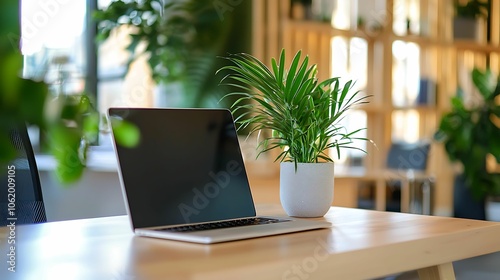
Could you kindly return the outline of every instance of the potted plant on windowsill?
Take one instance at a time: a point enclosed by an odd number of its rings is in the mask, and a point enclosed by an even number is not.
[[[458,39],[481,40],[480,35],[481,37],[482,31],[481,29],[482,25],[479,20],[482,18],[487,19],[489,12],[490,5],[489,0],[484,1],[478,0],[471,0],[464,4],[457,0],[455,0],[454,4],[455,10],[455,16],[453,19],[453,35],[454,39]]]
[[[459,89],[457,96],[452,98],[452,110],[442,116],[435,139],[443,143],[450,161],[459,163],[462,172],[456,176],[454,190],[454,207],[455,217],[485,219],[485,203],[488,197],[500,194],[500,174],[488,170],[487,157],[494,158],[498,164],[500,160],[500,129],[498,125],[500,116],[500,106],[497,99],[500,94],[500,87],[499,78],[493,76],[490,70],[482,71],[475,68],[472,72],[472,80],[479,93],[479,99],[472,102],[463,102],[463,92]]]
[[[258,131],[260,139],[258,147],[259,154],[276,149],[281,150],[275,159],[280,162],[280,197],[282,205],[288,216],[313,217],[323,216],[331,206],[333,199],[334,162],[328,153],[331,148],[339,154],[341,149],[359,149],[352,145],[354,140],[369,140],[355,135],[365,128],[349,132],[339,122],[353,106],[367,103],[367,96],[360,96],[358,91],[352,92],[353,81],[349,81],[342,85],[339,77],[318,82],[316,65],[309,66],[308,56],[301,60],[301,51],[297,52],[288,69],[285,69],[285,50],[282,50],[279,60],[271,59],[272,70],[256,58],[248,54],[237,54],[227,57],[233,64],[218,70],[230,72],[221,80],[244,91],[227,94],[240,96],[232,106],[233,111],[244,111],[236,120],[239,129],[249,128],[250,134]]]

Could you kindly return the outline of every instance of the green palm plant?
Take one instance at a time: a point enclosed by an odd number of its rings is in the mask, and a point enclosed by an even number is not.
[[[282,50],[278,62],[273,58],[271,62],[272,70],[256,58],[248,54],[235,54],[225,58],[233,64],[221,68],[219,71],[230,71],[221,81],[244,91],[230,93],[226,96],[240,96],[232,105],[233,113],[241,111],[235,122],[239,125],[238,130],[249,128],[249,134],[259,131],[259,137],[263,137],[258,146],[259,154],[278,148],[282,149],[275,161],[288,161],[299,163],[332,162],[332,158],[328,155],[328,149],[335,149],[340,158],[340,149],[355,149],[365,151],[352,145],[355,140],[369,140],[365,138],[356,136],[363,128],[348,132],[340,123],[347,112],[355,106],[367,103],[368,96],[360,96],[358,91],[352,91],[354,82],[350,80],[342,85],[339,77],[331,78],[321,82],[317,80],[317,68],[315,64],[309,65],[308,56],[301,60],[301,50],[296,53],[288,69],[285,69],[285,50]],[[267,136],[262,135],[261,131],[267,131]]]

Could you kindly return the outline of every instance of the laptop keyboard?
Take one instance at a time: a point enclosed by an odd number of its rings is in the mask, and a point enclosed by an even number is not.
[[[254,225],[269,224],[290,221],[285,219],[261,218],[244,218],[246,219],[230,220],[232,221],[213,222],[200,224],[184,226],[172,227],[173,228],[157,229],[161,231],[180,232],[186,232],[208,230],[226,228]]]

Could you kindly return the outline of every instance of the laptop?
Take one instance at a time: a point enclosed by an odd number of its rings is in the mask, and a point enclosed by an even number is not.
[[[184,109],[156,108],[109,108],[108,113],[110,119],[119,119],[135,125],[140,130],[140,142],[133,147],[126,147],[117,142],[113,133],[113,141],[119,165],[119,175],[126,206],[133,230],[135,235],[207,244],[324,228],[329,228],[331,224],[323,221],[300,219],[289,217],[257,217],[232,115],[228,109]]]

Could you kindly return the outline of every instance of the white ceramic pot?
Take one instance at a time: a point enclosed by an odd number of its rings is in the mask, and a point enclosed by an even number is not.
[[[297,170],[295,170],[295,166],[293,162],[282,162],[280,165],[280,198],[282,206],[289,216],[300,217],[320,217],[325,215],[328,211],[333,201],[334,175],[334,162],[322,163],[298,163]]]
[[[489,197],[486,202],[486,216],[487,220],[492,221],[500,222],[500,196],[496,196],[498,197]]]

